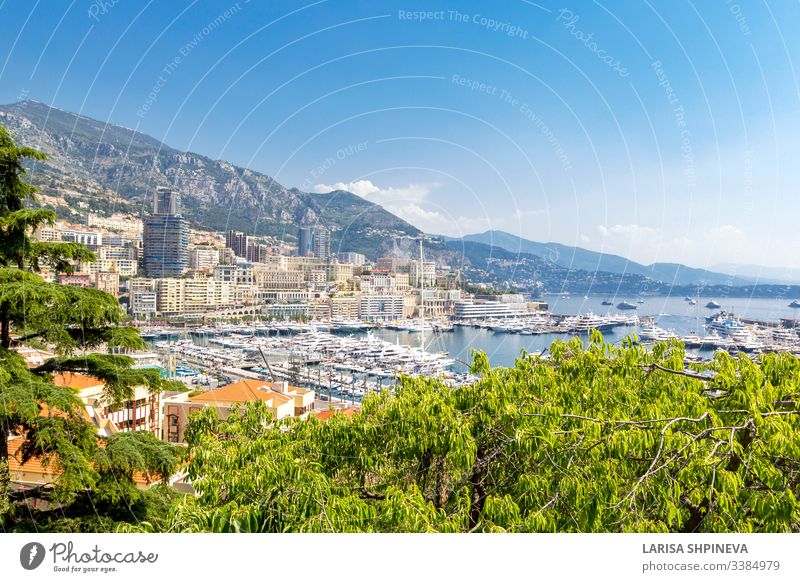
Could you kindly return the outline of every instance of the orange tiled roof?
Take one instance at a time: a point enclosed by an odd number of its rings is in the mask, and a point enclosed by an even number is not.
[[[360,408],[356,407],[349,407],[351,408],[337,409],[325,410],[314,412],[315,417],[323,422],[327,420],[336,414],[342,414],[351,419],[356,412],[360,411]]]
[[[259,380],[246,379],[217,389],[209,391],[189,398],[193,402],[244,402],[276,400],[282,403],[288,401],[290,398],[275,391],[270,383]]]
[[[41,408],[39,416],[53,416],[68,417],[67,413],[61,410],[56,409],[51,411],[47,405],[41,404]],[[91,424],[94,424],[94,420],[84,405],[80,406],[80,413],[83,418]]]
[[[75,388],[77,390],[96,387],[105,385],[103,381],[97,378],[78,373],[66,372],[62,373],[61,372],[53,374],[53,383],[58,386]]]
[[[44,467],[44,458],[37,456],[33,457],[23,464],[21,461],[21,454],[20,449],[25,440],[24,438],[16,437],[8,440],[8,465],[9,471],[12,475],[16,472],[24,472],[42,476],[52,474],[52,465],[48,467]]]
[[[51,481],[43,479],[45,476],[52,477],[57,470],[53,459],[46,467],[47,456],[34,456],[24,463],[20,460],[22,456],[20,450],[25,440],[23,437],[15,437],[8,440],[8,465],[9,471],[13,480],[15,473],[23,472],[32,475],[36,481],[44,483]],[[134,472],[133,477],[134,483],[142,485],[149,485],[157,481],[148,475],[138,472]],[[104,445],[100,440],[100,446]]]

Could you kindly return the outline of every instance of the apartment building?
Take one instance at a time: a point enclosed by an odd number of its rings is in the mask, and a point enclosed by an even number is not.
[[[210,271],[214,269],[220,262],[220,254],[219,249],[209,246],[198,246],[189,249],[189,268],[197,270]]]
[[[150,277],[179,277],[187,270],[189,258],[188,254],[189,234],[188,222],[180,213],[180,198],[177,191],[167,188],[159,187],[154,195],[153,208],[153,214],[145,219],[143,231],[143,259],[142,264],[144,272]]]
[[[155,286],[157,298],[157,311],[163,315],[174,315],[199,313],[232,307],[234,302],[233,284],[216,280],[211,278],[201,279],[184,279],[164,278],[155,280]]]
[[[331,318],[335,319],[352,320],[358,319],[360,314],[360,296],[351,296],[349,297],[332,297],[327,300],[330,306]]]
[[[378,258],[377,269],[398,273],[409,273],[411,260],[407,258],[402,258],[391,256]]]
[[[394,321],[404,318],[404,295],[380,295],[362,294],[360,298],[359,315],[361,320],[373,322]]]
[[[185,442],[185,433],[191,414],[209,407],[215,408],[220,418],[224,420],[237,408],[251,402],[264,402],[276,420],[291,417],[306,418],[310,412],[314,410],[315,394],[313,390],[291,386],[285,382],[270,383],[265,381],[247,379],[216,389],[191,396],[185,393],[180,393],[164,399],[163,406],[163,440],[174,443]]]
[[[254,265],[244,262],[231,264],[220,264],[214,267],[213,279],[220,281],[240,285],[254,285]]]
[[[160,436],[161,425],[160,416],[161,405],[159,394],[150,393],[145,386],[134,386],[131,399],[112,407],[105,396],[105,385],[102,380],[87,375],[67,372],[54,374],[53,381],[55,385],[74,389],[86,408],[90,416],[106,435],[116,432],[124,432],[136,430],[144,430]]]
[[[114,272],[98,272],[90,275],[91,286],[95,288],[115,296],[119,296],[120,290],[120,273]]]
[[[130,259],[115,259],[99,258],[95,261],[82,263],[80,268],[82,272],[86,272],[91,274],[100,273],[116,273],[120,276],[129,277],[133,277],[137,275],[138,269],[138,261]]]
[[[97,250],[97,260],[119,260],[136,261],[138,258],[138,249],[135,242],[122,239],[115,240],[111,237],[105,237],[103,246]],[[111,244],[111,241],[119,243],[117,244]]]
[[[96,249],[103,244],[103,237],[102,233],[94,231],[88,231],[65,229],[60,229],[60,238],[61,242],[69,242],[82,244],[91,249]]]
[[[402,273],[392,272],[380,269],[376,269],[368,274],[361,275],[361,291],[365,293],[401,293],[406,292],[410,287],[408,273]]]
[[[425,287],[430,288],[436,285],[436,266],[435,262],[429,261],[423,261],[411,260],[409,263],[409,282],[412,287],[419,288]]]
[[[350,264],[354,266],[364,266],[366,263],[366,258],[364,254],[353,252],[339,252],[338,255],[339,262],[342,263]]]
[[[308,287],[305,273],[301,271],[296,271],[276,270],[269,268],[264,268],[256,267],[253,273],[254,279],[254,283],[259,290],[277,291],[290,290],[302,290],[307,291]]]
[[[124,232],[137,233],[141,234],[143,230],[143,224],[141,220],[120,214],[113,214],[109,217],[103,217],[89,212],[87,219],[87,223],[89,227],[97,227],[113,231]]]
[[[326,259],[331,258],[331,243],[332,239],[330,230],[320,224],[309,227],[301,227],[298,232],[298,245],[297,252],[298,256],[305,257],[313,256],[317,258]]]
[[[345,283],[353,279],[354,273],[354,265],[350,263],[340,262],[334,260],[327,265],[327,279],[335,283]]]

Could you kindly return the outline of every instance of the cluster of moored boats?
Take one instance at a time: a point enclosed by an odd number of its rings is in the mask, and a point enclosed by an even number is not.
[[[761,353],[766,352],[788,352],[800,355],[800,339],[797,328],[789,328],[773,326],[760,326],[756,324],[747,324],[731,314],[721,312],[706,319],[705,329],[707,333],[702,336],[696,333],[680,336],[673,331],[660,328],[651,321],[645,323],[638,334],[639,339],[645,342],[656,342],[678,339],[688,348],[703,350],[721,350],[729,352]]]
[[[190,333],[197,335],[206,335],[213,336],[235,334],[254,336],[261,336],[312,332],[351,333],[365,332],[369,330],[379,328],[410,332],[445,332],[453,330],[453,324],[443,319],[428,320],[419,318],[374,323],[357,320],[349,320],[333,318],[329,320],[315,320],[304,322],[290,320],[262,322],[257,321],[246,324],[233,324],[219,323],[213,326],[200,326],[191,328]],[[145,327],[140,331],[143,338],[152,340],[162,338],[175,334],[175,330],[169,330],[163,327]]]
[[[212,375],[224,380],[244,377],[292,381],[334,398],[356,400],[373,391],[393,390],[399,375],[436,376],[453,385],[463,385],[475,380],[471,375],[454,371],[456,360],[445,352],[428,352],[421,346],[409,346],[384,340],[370,331],[377,325],[356,320],[332,320],[325,322],[271,321],[242,324],[225,324],[187,329],[152,328],[143,330],[143,337],[150,338],[161,352],[174,354],[181,364],[197,367],[201,372],[182,366],[175,367],[175,377],[189,384],[206,384]],[[541,334],[584,335],[593,330],[605,332],[619,326],[635,326],[637,336],[644,344],[677,339],[694,352],[686,357],[703,359],[698,352],[714,350],[755,354],[766,352],[788,352],[800,355],[800,337],[797,328],[743,321],[728,312],[716,311],[705,320],[705,335],[694,333],[683,335],[657,326],[655,319],[622,313],[608,314],[555,315],[547,312],[524,313],[518,316],[493,319],[450,321],[414,319],[381,323],[381,328],[409,332],[421,332],[423,346],[429,333],[452,331],[456,326],[470,326],[501,334],[537,335]]]
[[[511,318],[497,319],[469,322],[457,322],[456,325],[470,326],[490,330],[496,333],[514,333],[524,335],[559,334],[585,334],[593,329],[603,332],[619,326],[634,326],[639,325],[639,318],[635,316],[627,316],[619,314],[597,315],[590,313],[571,316],[559,316],[546,313],[539,313]]]
[[[339,398],[360,398],[372,391],[392,390],[399,375],[438,377],[453,385],[468,383],[475,379],[468,374],[455,372],[452,368],[456,361],[446,353],[426,351],[421,347],[391,343],[370,333],[358,336],[344,336],[316,330],[282,336],[261,336],[250,333],[242,334],[233,332],[211,338],[203,348],[190,339],[184,339],[173,342],[156,342],[156,347],[176,355],[183,360],[208,369],[224,376],[262,378],[266,380],[288,379]]]

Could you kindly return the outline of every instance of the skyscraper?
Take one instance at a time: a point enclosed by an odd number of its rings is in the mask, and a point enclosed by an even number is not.
[[[313,231],[311,227],[300,227],[298,235],[298,256],[313,256]]]
[[[189,228],[186,219],[180,215],[179,196],[177,192],[168,188],[159,187],[154,195],[153,214],[144,220],[143,241],[143,268],[147,277],[179,277],[185,273],[188,267],[189,259],[188,245],[189,241]]]
[[[318,224],[312,227],[300,227],[298,234],[298,255],[327,259],[331,257],[331,231],[323,226]]]
[[[328,229],[320,225],[316,225],[314,228],[313,241],[313,256],[324,259],[329,259],[331,256],[331,231]]]
[[[226,232],[226,246],[232,249],[237,256],[243,258],[247,258],[248,252],[248,247],[251,246],[251,237],[241,232],[231,230]]]
[[[154,214],[171,215],[177,215],[181,213],[179,211],[180,201],[179,193],[171,188],[165,187],[158,187],[154,195],[153,210]]]

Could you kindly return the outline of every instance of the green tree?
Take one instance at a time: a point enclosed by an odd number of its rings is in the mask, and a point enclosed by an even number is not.
[[[489,368],[486,356],[478,353],[472,368],[481,378],[471,386],[452,388],[433,378],[405,379],[397,395],[372,395],[364,400],[362,411],[351,418],[339,413],[326,421],[273,420],[264,405],[249,406],[221,421],[211,408],[193,416],[187,438],[191,460],[187,469],[198,497],[184,499],[171,517],[171,528],[188,531],[589,532],[783,532],[800,530],[800,423],[797,396],[800,392],[800,362],[790,354],[760,356],[760,362],[721,353],[709,364],[684,367],[684,347],[676,341],[646,349],[629,340],[622,346],[608,345],[597,332],[586,349],[579,340],[553,343],[548,358],[524,353],[512,368]]]
[[[57,477],[53,493],[48,489],[26,493],[26,498],[41,494],[64,506],[80,494],[89,494],[101,501],[134,500],[139,496],[132,484],[133,471],[165,478],[174,470],[178,458],[174,450],[151,435],[115,435],[99,443],[93,427],[84,419],[83,404],[72,389],[52,384],[53,372],[85,373],[101,379],[105,384],[107,401],[113,408],[133,396],[133,387],[145,385],[152,391],[161,391],[166,385],[156,370],[132,368],[133,360],[127,356],[91,351],[103,348],[140,348],[145,346],[135,329],[121,325],[124,315],[115,297],[94,289],[85,289],[47,282],[35,272],[47,267],[51,272],[71,272],[73,262],[95,260],[82,244],[39,242],[32,236],[38,227],[55,222],[52,211],[27,207],[37,189],[24,181],[23,159],[43,160],[45,155],[30,148],[17,147],[5,129],[0,126],[0,428],[0,521],[13,519],[14,500],[8,470],[9,436],[24,437],[20,453],[22,462],[36,456],[51,464]],[[13,348],[31,342],[50,347],[60,355],[31,370]]]

